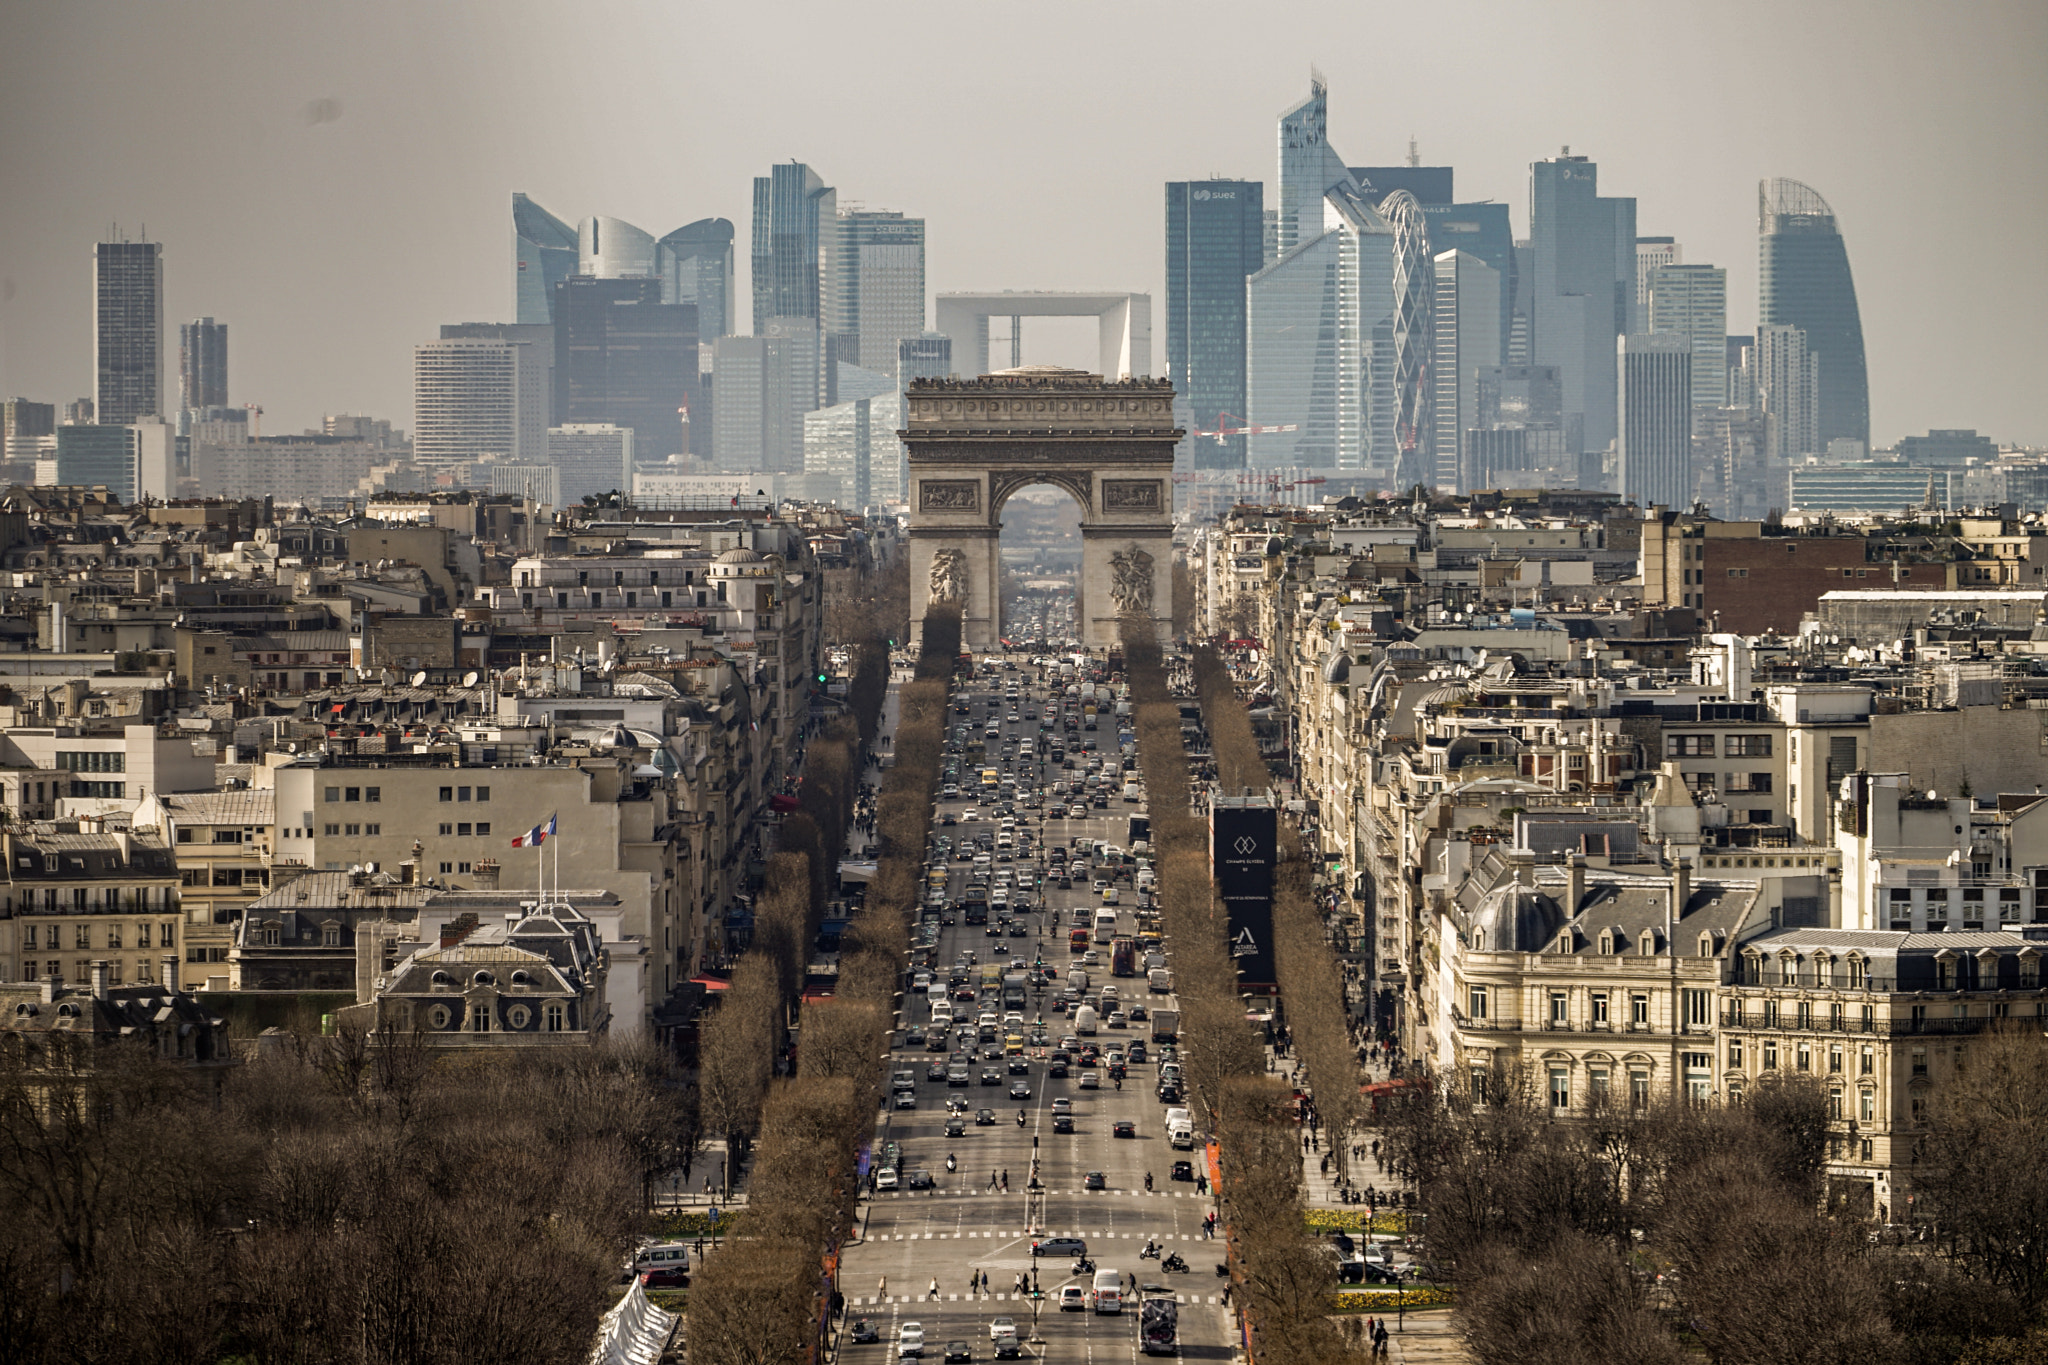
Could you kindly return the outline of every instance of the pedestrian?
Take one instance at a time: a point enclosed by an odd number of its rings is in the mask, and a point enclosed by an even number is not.
[[[1311,1138],[1305,1133],[1302,1138],[1302,1148],[1305,1154],[1310,1150]]]
[[[1321,1158],[1320,1163],[1320,1170],[1322,1175],[1328,1177],[1330,1164],[1328,1154],[1324,1154]]]
[[[1231,1284],[1226,1280],[1222,1294],[1222,1304],[1227,1307],[1229,1306],[1231,1297]]]
[[[1388,1356],[1389,1351],[1388,1344],[1389,1334],[1382,1319],[1377,1325],[1375,1337],[1375,1354],[1382,1357]]]
[[[937,1278],[935,1276],[930,1282],[928,1290],[928,1297],[933,1300],[937,1300],[939,1296],[939,1290]]]
[[[987,1187],[987,1191],[995,1191],[998,1187],[998,1175],[996,1171],[992,1169],[990,1180]]]
[[[1001,1190],[1006,1193],[1008,1192],[1009,1184],[1008,1170],[1004,1169],[1001,1174]]]

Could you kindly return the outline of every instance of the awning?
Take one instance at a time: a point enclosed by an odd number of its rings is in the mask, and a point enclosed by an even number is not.
[[[799,809],[800,803],[796,797],[788,795],[778,794],[770,798],[769,806],[772,811],[779,813],[785,813]]]
[[[690,978],[690,984],[698,986],[708,991],[720,991],[729,989],[732,983],[728,980],[708,977]]]

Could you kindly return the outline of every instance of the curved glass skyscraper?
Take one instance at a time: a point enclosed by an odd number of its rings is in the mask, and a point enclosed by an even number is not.
[[[524,193],[513,193],[512,209],[515,238],[515,320],[522,324],[551,324],[555,286],[576,273],[578,258],[577,232],[569,225],[529,199]]]
[[[1432,358],[1435,288],[1428,225],[1421,204],[1409,190],[1396,190],[1379,203],[1379,212],[1393,230],[1393,266],[1396,439],[1398,444],[1397,487],[1406,488],[1429,480],[1434,475],[1430,371]]]
[[[1830,206],[1813,189],[1798,181],[1781,178],[1759,182],[1760,280],[1759,327],[1788,326],[1805,332],[1807,352],[1818,360],[1818,447],[1838,437],[1869,444],[1868,382],[1860,314],[1845,246]]]

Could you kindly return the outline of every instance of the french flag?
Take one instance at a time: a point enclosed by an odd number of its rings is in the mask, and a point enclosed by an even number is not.
[[[539,847],[556,832],[557,816],[551,815],[549,821],[543,825],[535,827],[510,841],[513,848],[527,847]]]

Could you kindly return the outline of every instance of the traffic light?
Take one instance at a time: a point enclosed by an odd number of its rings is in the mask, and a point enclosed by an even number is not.
[[[827,683],[828,679],[828,675],[823,672],[819,672],[816,676],[816,680],[818,684],[823,685]]]

